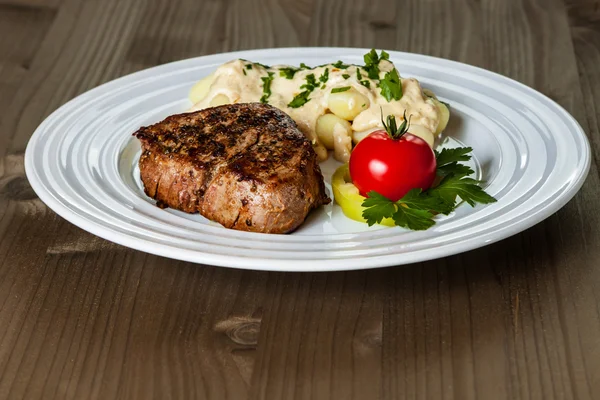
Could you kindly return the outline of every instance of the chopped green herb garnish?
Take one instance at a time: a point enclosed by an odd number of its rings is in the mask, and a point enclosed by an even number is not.
[[[342,77],[345,79],[347,79],[351,76],[348,74],[342,74]]]
[[[378,56],[376,51],[373,48],[370,52],[364,55],[364,60],[365,64],[364,68],[367,72],[370,79],[380,79],[379,76],[380,71],[379,68],[379,63],[383,60],[389,60],[389,54],[383,50],[381,52],[379,56]]]
[[[263,95],[260,99],[260,103],[266,104],[271,94],[271,84],[274,78],[274,73],[269,71],[267,77],[261,77],[261,79],[263,83]]]
[[[252,64],[248,64],[244,67],[248,70],[252,69],[253,65],[252,67]]]
[[[319,77],[319,81],[323,83],[326,83],[328,81],[329,75],[329,68],[325,68],[324,73]]]
[[[400,100],[403,94],[399,75],[397,70],[393,69],[392,71],[386,73],[384,79],[380,81],[379,86],[381,89],[381,93],[384,98],[389,102],[393,100]]]
[[[289,79],[293,79],[295,73],[299,71],[299,69],[294,67],[284,67],[279,69],[280,73],[280,76]]]
[[[316,79],[314,74],[308,74],[306,77],[306,83],[300,86],[301,90],[303,87],[309,91],[315,90],[313,89],[318,86]]]
[[[376,51],[373,48],[369,53],[365,54],[364,57],[365,67],[363,68],[367,71],[369,79],[379,79],[379,64],[381,60],[389,60],[389,55],[386,51],[382,51],[380,56],[378,56]]]
[[[266,69],[269,69],[270,67],[270,66],[256,62],[254,62],[254,64],[262,67]]]
[[[345,64],[340,60],[339,60],[331,65],[334,67],[340,69],[346,69],[351,65]]]
[[[292,100],[287,107],[296,108],[300,107],[305,104],[310,100],[309,95],[315,88],[319,87],[319,83],[317,81],[314,74],[311,73],[306,76],[306,83],[300,86],[300,88],[305,90],[295,96]]]
[[[365,80],[362,79],[363,77],[360,71],[360,67],[357,67],[356,74],[357,72],[357,78],[360,84],[368,88],[370,88],[370,81],[365,79]]]
[[[242,70],[244,75],[246,76],[247,74],[245,69]]]
[[[294,97],[290,103],[289,102],[288,107],[294,108],[298,108],[302,106],[307,103],[310,99],[309,97],[310,93],[310,91],[305,90]]]
[[[312,68],[308,66],[304,63],[300,63],[300,69],[310,69]]]
[[[352,88],[349,86],[344,87],[333,88],[330,93],[338,93],[347,91],[351,89]]]

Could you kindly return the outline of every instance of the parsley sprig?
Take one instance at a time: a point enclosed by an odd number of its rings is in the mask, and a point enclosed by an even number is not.
[[[393,100],[400,100],[403,95],[402,85],[400,79],[397,69],[394,68],[392,71],[386,73],[383,79],[380,81],[379,86],[381,89],[381,95],[389,102]]]
[[[465,148],[444,149],[440,152],[435,152],[437,164],[437,174],[441,180],[437,185],[425,191],[418,189],[413,189],[398,201],[394,202],[374,191],[367,193],[368,197],[362,203],[364,209],[362,214],[369,226],[380,222],[385,218],[391,218],[396,225],[413,230],[425,230],[436,224],[434,218],[438,214],[448,215],[458,207],[457,197],[474,207],[476,203],[487,204],[497,201],[479,186],[481,182],[469,177],[474,171],[466,165],[460,163],[471,159],[472,147],[463,147]]]
[[[375,50],[376,49],[372,49],[369,53],[365,54],[363,58],[365,63],[365,67],[363,68],[367,71],[369,79],[379,79],[379,64],[381,60],[389,60],[389,54],[383,50],[381,52],[379,56]]]

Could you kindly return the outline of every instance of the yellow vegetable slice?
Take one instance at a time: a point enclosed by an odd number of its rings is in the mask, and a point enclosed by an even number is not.
[[[436,99],[433,99],[433,100],[435,104],[438,108],[440,115],[440,117],[438,125],[436,130],[435,135],[438,136],[443,132],[447,125],[450,117],[450,112],[446,105],[442,103]]]
[[[358,189],[351,181],[348,164],[344,164],[337,169],[332,177],[332,187],[335,201],[341,208],[345,216],[356,221],[366,223],[366,221],[362,216],[363,209],[362,203],[366,198],[359,193]],[[381,221],[381,225],[390,226],[395,226],[394,220],[387,218]]]

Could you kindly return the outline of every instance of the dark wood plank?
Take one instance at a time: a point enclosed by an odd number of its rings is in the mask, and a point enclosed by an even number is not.
[[[600,272],[596,266],[600,255],[599,171],[600,131],[597,105],[600,101],[600,6],[596,0],[432,0],[428,1],[254,0],[201,1],[115,0],[0,0],[0,197],[0,398],[243,398],[466,399],[593,399],[600,391],[600,339]],[[23,153],[29,136],[40,121],[62,103],[88,89],[123,74],[173,60],[224,51],[263,47],[301,45],[375,47],[417,52],[468,62],[509,76],[548,94],[575,116],[589,136],[594,156],[590,177],[578,195],[557,214],[528,231],[488,247],[445,259],[398,268],[346,273],[302,274],[252,272],[193,265],[135,252],[94,237],[59,218],[38,200],[23,175]]]
[[[381,366],[382,305],[385,293],[385,284],[382,273],[353,272],[333,274],[272,274],[268,291],[271,295],[264,309],[263,327],[259,340],[259,350],[250,398],[293,398],[297,399],[342,398],[380,398]]]

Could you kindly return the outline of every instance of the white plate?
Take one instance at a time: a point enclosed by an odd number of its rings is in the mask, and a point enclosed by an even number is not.
[[[271,235],[228,230],[197,215],[159,209],[142,191],[137,169],[140,146],[131,135],[138,127],[156,122],[171,114],[182,112],[191,106],[186,95],[193,84],[223,63],[238,57],[267,64],[318,65],[339,60],[360,65],[366,49],[328,48],[284,48],[221,54],[180,61],[142,71],[116,80],[89,91],[64,105],[43,122],[31,138],[26,151],[25,166],[30,183],[41,199],[58,214],[78,226],[108,240],[150,253],[199,263],[242,268],[287,271],[322,271],[360,269],[405,264],[447,256],[489,244],[515,234],[543,220],[564,205],[582,185],[590,166],[590,149],[585,135],[578,123],[561,107],[540,93],[505,77],[461,63],[408,53],[390,52],[391,59],[404,77],[415,77],[451,105],[451,118],[445,146],[468,145],[474,148],[474,165],[479,176],[487,182],[486,190],[498,199],[498,203],[472,208],[465,204],[427,231],[414,232],[396,228],[369,227],[345,218],[337,205],[330,205],[312,213],[299,230],[290,235]],[[336,166],[335,162],[329,161],[322,166],[327,183]]]

